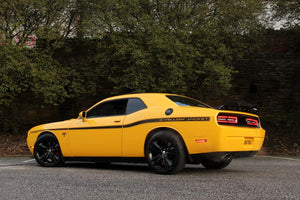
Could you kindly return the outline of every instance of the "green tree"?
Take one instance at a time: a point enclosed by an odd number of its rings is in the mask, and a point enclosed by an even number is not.
[[[22,127],[27,120],[26,117],[27,112],[33,109],[40,109],[42,105],[58,105],[65,101],[69,96],[67,91],[69,83],[68,78],[71,72],[66,68],[61,68],[58,64],[58,62],[45,52],[39,52],[34,49],[22,48],[16,45],[4,45],[0,47],[0,75],[1,79],[0,86],[0,130],[4,131],[17,132],[20,127]]]
[[[274,16],[275,20],[279,21],[281,20],[285,20],[285,27],[290,28],[292,28],[300,25],[300,1],[298,0],[275,0],[273,1],[273,10],[271,10],[275,13]]]
[[[260,0],[251,0],[235,1],[231,0],[219,1],[206,0],[198,1],[167,0],[163,1],[157,0],[57,0],[53,1],[45,0],[17,0],[15,1],[1,1],[0,14],[0,56],[2,82],[0,86],[0,116],[14,122],[26,109],[13,105],[33,105],[36,109],[46,105],[62,105],[68,101],[78,101],[86,96],[101,96],[135,91],[144,92],[169,92],[189,95],[199,98],[205,98],[207,90],[227,91],[230,87],[232,75],[235,71],[233,65],[238,60],[257,49],[257,38],[261,29],[259,17],[264,8]],[[24,40],[31,35],[37,36],[37,46],[31,49],[24,47]],[[7,118],[7,112],[12,116]]]
[[[17,97],[28,89],[30,80],[30,61],[27,57],[22,51],[23,50],[15,46],[11,46],[7,47],[3,46],[0,46],[0,75],[1,79],[0,86],[0,105],[6,105],[6,106],[10,105],[15,99]]]
[[[78,11],[76,4],[73,0],[4,0],[0,0],[1,7],[0,8],[0,42],[4,43],[13,44],[19,43],[19,44],[24,45],[27,37],[33,35],[39,38],[47,38],[51,39],[55,38],[68,37],[73,32],[78,16]]]
[[[112,61],[105,67],[111,69],[111,73],[108,77],[115,85],[115,91],[148,91],[186,93],[196,94],[205,88],[218,88],[223,91],[230,88],[231,75],[234,71],[232,66],[235,61],[242,58],[246,54],[257,49],[256,38],[261,29],[259,21],[259,16],[263,9],[261,1],[255,0],[233,1],[182,1],[178,0],[156,1],[133,0],[111,1],[101,0],[90,4],[93,9],[89,11],[90,36],[100,38],[107,37],[111,39],[110,48],[114,49],[111,57]]]

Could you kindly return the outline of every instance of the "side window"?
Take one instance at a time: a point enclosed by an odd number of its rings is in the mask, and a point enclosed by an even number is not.
[[[130,114],[143,109],[147,108],[143,101],[141,99],[137,98],[130,98],[132,99],[128,99],[127,107],[126,112],[126,114]]]
[[[119,100],[115,100],[104,102],[91,109],[87,114],[87,118],[91,118],[100,117],[110,116],[125,115],[126,111],[126,107],[128,99],[121,99]]]

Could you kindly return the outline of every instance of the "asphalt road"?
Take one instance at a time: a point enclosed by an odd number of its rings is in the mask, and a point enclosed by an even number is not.
[[[227,168],[220,170],[208,170],[199,165],[187,165],[181,173],[174,175],[161,175],[153,174],[147,166],[143,164],[130,164],[114,163],[105,166],[101,166],[91,163],[68,163],[64,167],[54,168],[48,168],[40,167],[35,161],[30,158],[0,158],[0,200],[25,199],[70,199],[74,200],[81,199],[192,199],[293,199],[300,199],[300,159],[255,156],[254,158],[240,159],[234,160]]]

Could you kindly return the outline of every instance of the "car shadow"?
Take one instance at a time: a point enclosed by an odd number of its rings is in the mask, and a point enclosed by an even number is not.
[[[227,168],[221,169],[207,169],[203,167],[200,165],[188,165],[179,173],[184,174],[199,174],[199,173],[204,175],[205,174],[215,174],[222,173],[220,174],[237,173],[242,173],[245,171],[238,169]]]
[[[63,167],[77,168],[92,169],[112,170],[131,171],[147,172],[151,172],[151,171],[148,165],[144,163],[140,164],[141,163],[119,163],[115,162],[111,163],[103,163],[85,162],[68,162],[63,165]]]
[[[146,163],[121,163],[117,162],[107,163],[82,162],[68,162],[63,165],[63,167],[73,168],[94,169],[108,170],[127,171],[137,172],[150,173],[155,174]],[[187,174],[212,174],[223,173],[221,174],[228,173],[243,173],[243,170],[232,169],[228,168],[222,169],[216,170],[218,169],[207,169],[203,167],[200,165],[186,165],[184,169],[180,172],[178,174],[186,175]]]

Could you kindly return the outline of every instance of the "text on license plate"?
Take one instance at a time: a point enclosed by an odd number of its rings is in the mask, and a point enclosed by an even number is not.
[[[248,145],[247,146],[249,145],[253,145],[254,138],[245,138],[244,141],[244,145]]]

